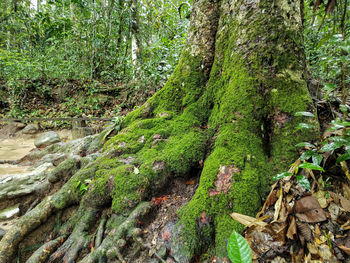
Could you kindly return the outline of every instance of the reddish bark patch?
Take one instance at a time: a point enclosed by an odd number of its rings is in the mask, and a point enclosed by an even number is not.
[[[217,179],[214,183],[215,187],[215,189],[211,189],[209,192],[209,196],[215,196],[220,194],[221,193],[227,194],[230,189],[231,189],[232,185],[233,179],[232,180],[233,175],[240,172],[240,170],[232,165],[230,166],[220,166],[218,176],[217,174]]]

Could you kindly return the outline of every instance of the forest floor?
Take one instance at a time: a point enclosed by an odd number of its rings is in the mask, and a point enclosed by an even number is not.
[[[5,84],[0,79],[0,117],[5,119],[10,118],[20,119],[27,118],[43,118],[47,119],[62,118],[77,118],[81,117],[92,118],[103,118],[110,119],[118,115],[124,116],[136,107],[140,106],[162,86],[152,85],[146,86],[145,83],[137,81],[130,81],[126,83],[103,83],[96,81],[88,80],[84,81],[72,80],[68,80],[63,83],[57,80],[38,80],[34,81],[22,80],[26,88],[22,95],[12,95],[8,94]],[[56,121],[40,122],[41,128],[46,129],[70,128],[72,124],[71,121],[60,120]],[[106,121],[88,121],[87,126],[101,126],[106,125]],[[0,126],[5,123],[0,121]]]

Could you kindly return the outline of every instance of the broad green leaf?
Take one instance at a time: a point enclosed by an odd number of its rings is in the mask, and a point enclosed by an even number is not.
[[[300,160],[302,161],[307,160],[313,156],[317,154],[315,150],[310,150],[303,152],[304,153],[300,156]]]
[[[233,231],[228,241],[227,247],[228,255],[232,263],[248,263],[252,262],[251,248],[250,247],[246,239],[235,231]]]
[[[331,137],[328,139],[334,142],[343,142],[344,144],[349,142],[348,141],[348,140],[342,137],[338,136],[335,136]]]
[[[298,166],[301,168],[314,170],[323,171],[324,173],[324,169],[321,166],[311,163],[304,163]]]
[[[310,129],[314,128],[314,126],[306,123],[299,123],[296,128],[296,131],[303,129]]]
[[[312,156],[312,160],[313,164],[320,165],[323,159],[323,156],[320,154],[316,154]]]
[[[315,116],[313,113],[309,112],[297,112],[293,115],[296,116],[312,117],[316,117]]]
[[[315,148],[316,146],[310,143],[306,142],[302,142],[297,144],[294,146],[299,147],[304,147]]]
[[[311,186],[309,180],[304,176],[300,175],[295,178],[297,178],[297,182],[302,186],[309,191],[311,191]]]
[[[279,174],[278,174],[272,178],[275,182],[276,181],[284,178],[293,174],[289,172],[284,172]]]
[[[338,142],[334,142],[324,145],[321,149],[321,151],[324,152],[333,151],[343,146],[344,144],[344,142],[340,141],[336,141]]]

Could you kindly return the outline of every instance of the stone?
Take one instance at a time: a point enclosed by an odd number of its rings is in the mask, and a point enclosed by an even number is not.
[[[44,148],[55,143],[57,143],[61,141],[61,140],[59,136],[56,132],[52,131],[50,131],[42,134],[36,139],[34,143],[37,148]]]
[[[28,124],[27,127],[26,125],[22,131],[23,134],[36,134],[39,130],[40,126],[39,128],[39,124],[35,124],[37,123],[33,124]]]

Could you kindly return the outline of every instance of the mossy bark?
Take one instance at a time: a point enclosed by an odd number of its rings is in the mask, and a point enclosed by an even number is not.
[[[123,129],[105,144],[103,157],[99,158],[83,170],[76,173],[65,186],[74,197],[74,202],[80,202],[81,208],[77,211],[90,211],[93,216],[102,207],[111,204],[112,211],[119,215],[118,220],[110,220],[106,223],[114,228],[97,249],[85,258],[93,263],[114,253],[107,253],[113,244],[127,237],[135,226],[136,219],[150,209],[150,203],[143,203],[165,186],[173,177],[184,176],[194,169],[201,169],[200,162],[204,160],[199,186],[192,200],[179,211],[179,220],[174,231],[172,254],[177,262],[189,262],[193,256],[207,251],[220,257],[226,257],[226,242],[233,229],[242,230],[242,226],[232,220],[229,215],[233,211],[253,216],[258,210],[268,189],[271,176],[287,167],[297,155],[294,145],[298,142],[316,139],[317,129],[306,133],[293,131],[299,121],[308,121],[293,116],[297,111],[314,111],[304,78],[305,63],[303,46],[301,2],[285,0],[271,1],[196,0],[194,5],[188,40],[174,73],[162,90],[149,99],[147,103],[127,116],[123,123]],[[65,259],[76,259],[80,249],[88,242],[88,228],[93,224],[94,216],[87,217],[78,212],[57,235],[59,236],[72,235],[62,246],[71,257]],[[68,202],[63,196],[63,203],[56,203],[55,198],[45,201],[31,212],[41,221],[48,216],[41,210],[48,206],[51,212],[66,208]],[[0,262],[7,262],[4,258],[12,256],[13,248],[6,250],[14,236],[20,234],[15,230],[0,242]],[[73,186],[86,179],[92,179],[87,192],[80,197]],[[73,229],[75,222],[82,222]],[[28,231],[37,225],[26,227]],[[54,196],[62,195],[62,190]]]

